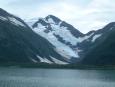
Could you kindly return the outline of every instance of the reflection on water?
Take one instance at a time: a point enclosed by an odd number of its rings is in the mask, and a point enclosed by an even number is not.
[[[0,87],[115,87],[115,70],[72,70],[50,69],[26,69],[14,68],[16,69],[10,68],[0,68]]]

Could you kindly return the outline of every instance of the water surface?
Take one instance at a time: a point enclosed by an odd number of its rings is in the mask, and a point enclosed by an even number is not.
[[[18,68],[0,68],[0,87],[115,87],[115,70],[80,70],[58,69],[30,69],[22,68],[24,69]]]

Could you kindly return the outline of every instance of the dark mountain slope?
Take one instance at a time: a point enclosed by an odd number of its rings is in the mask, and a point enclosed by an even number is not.
[[[52,45],[45,39],[33,32],[25,22],[19,18],[12,15],[2,9],[0,9],[0,61],[1,63],[16,62],[20,63],[31,62],[43,62],[42,59],[47,59],[46,63],[47,62],[56,63],[53,59],[58,58],[60,60],[65,62],[66,61],[64,57],[60,56],[55,50],[55,47]],[[52,56],[53,58],[52,60]]]
[[[104,27],[101,31],[106,31],[106,34],[103,35],[92,48],[86,55],[82,61],[83,64],[87,64],[98,65],[114,65],[115,63],[115,23],[113,23],[115,22],[111,23]]]

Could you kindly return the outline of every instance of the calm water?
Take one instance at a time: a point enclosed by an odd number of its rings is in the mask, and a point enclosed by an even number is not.
[[[0,68],[0,87],[115,87],[115,70],[69,70],[53,69],[28,69],[12,68]]]

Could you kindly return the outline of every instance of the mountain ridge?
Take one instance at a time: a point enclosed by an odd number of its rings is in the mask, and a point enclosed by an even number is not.
[[[2,10],[0,13],[0,32],[1,30],[0,39],[0,43],[1,41],[0,48],[0,62],[16,62],[20,61],[21,62],[25,62],[27,59],[27,62],[36,62],[34,63],[40,62],[53,63],[65,64],[69,62],[68,60],[60,55],[55,51],[55,47],[51,44],[44,38],[33,32],[31,28],[21,19],[15,16],[10,14],[7,12]],[[3,15],[4,13],[6,16]],[[3,14],[2,13],[3,11]]]
[[[93,53],[99,55],[99,54],[102,56],[101,54],[96,51],[95,53],[95,50],[99,50],[102,47],[101,51],[102,50],[105,52],[109,52],[109,51],[105,51],[102,49],[108,49],[112,52],[110,49],[112,44],[114,43],[114,39],[111,40],[112,36],[114,37],[115,23],[115,22],[112,22],[107,25],[103,28],[102,29],[89,31],[88,33],[84,34],[82,33],[71,25],[55,16],[51,15],[49,15],[44,18],[40,18],[25,22],[21,19],[20,18],[13,15],[2,9],[0,9],[0,49],[0,62],[19,62],[17,61],[24,62],[32,62],[36,63],[43,62],[51,64],[69,64],[73,63],[82,62],[83,60],[83,64],[86,64],[90,63],[89,61],[93,60],[94,64],[95,63],[94,60],[96,61],[95,58],[99,61],[100,55],[99,58],[98,58],[93,55],[92,55],[88,57],[88,55],[93,54]],[[110,43],[107,43],[107,48],[103,46],[102,46],[110,37]],[[111,62],[111,60],[115,60],[113,58],[113,56],[109,62]],[[94,59],[90,59],[92,57],[94,57]],[[105,58],[105,60],[108,60],[108,58]],[[108,55],[112,54],[114,56],[112,53],[108,54]],[[113,44],[112,47],[114,48]],[[86,61],[87,61],[89,62],[87,63]],[[105,64],[102,62],[101,62],[101,63]]]

